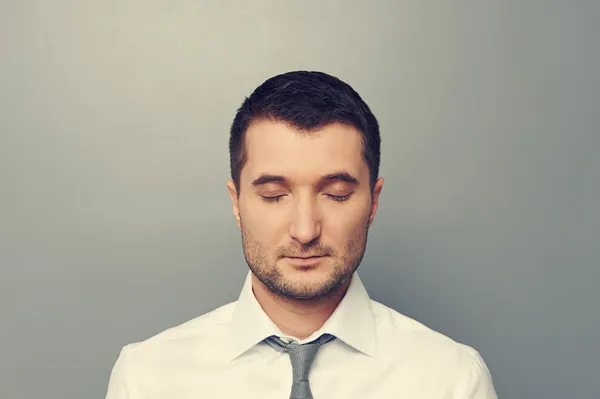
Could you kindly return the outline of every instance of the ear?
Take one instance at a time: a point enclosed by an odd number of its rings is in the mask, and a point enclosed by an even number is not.
[[[235,216],[238,227],[239,228],[241,229],[240,213],[239,202],[239,198],[237,190],[233,181],[228,179],[227,183],[228,193],[232,203],[232,207],[234,216]]]
[[[374,220],[376,212],[378,208],[379,202],[379,197],[383,186],[384,180],[383,178],[379,178],[376,182],[373,189],[371,205],[369,220],[368,226],[369,228],[372,224]]]

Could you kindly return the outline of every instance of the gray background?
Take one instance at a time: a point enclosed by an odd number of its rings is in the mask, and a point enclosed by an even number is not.
[[[372,297],[480,351],[491,370],[501,398],[600,398],[600,295],[599,284],[600,184],[599,135],[600,7],[597,1],[458,1],[452,2],[276,1],[122,0],[74,1],[21,1],[0,2],[0,324],[0,399],[43,398],[103,398],[110,372],[122,345],[145,338],[236,299],[247,271],[225,187],[228,172],[227,134],[233,115],[243,98],[269,76],[295,69],[324,70],[349,82],[370,105],[381,122],[383,145],[382,175],[387,179],[364,262],[359,271]]]

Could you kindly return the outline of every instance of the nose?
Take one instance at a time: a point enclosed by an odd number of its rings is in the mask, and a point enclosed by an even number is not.
[[[289,230],[290,237],[304,245],[311,243],[321,235],[321,222],[318,210],[316,204],[316,199],[308,198],[297,199],[293,212],[292,219]]]

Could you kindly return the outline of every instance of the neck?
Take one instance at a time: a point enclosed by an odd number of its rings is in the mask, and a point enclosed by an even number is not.
[[[345,295],[350,284],[350,280],[333,293],[326,297],[313,299],[298,299],[283,297],[273,292],[267,287],[252,273],[252,287],[254,295],[261,306],[263,310],[274,323],[284,334],[298,338],[302,340],[308,337],[323,326],[327,320],[333,313]]]

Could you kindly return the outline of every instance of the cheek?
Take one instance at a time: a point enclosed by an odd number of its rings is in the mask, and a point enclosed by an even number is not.
[[[336,238],[337,241],[343,242],[353,235],[360,234],[367,228],[368,221],[368,217],[366,217],[361,214],[351,218],[347,216],[339,219],[335,224],[330,224],[332,233]]]
[[[282,216],[280,212],[276,212],[264,204],[258,203],[253,199],[240,201],[240,218],[244,229],[252,235],[254,239],[263,242],[266,246],[271,242],[276,242],[281,239],[281,235],[286,232],[285,220]]]
[[[339,243],[343,243],[351,236],[357,234],[362,234],[367,227],[370,213],[370,201],[362,201],[354,204],[339,208],[335,211],[330,210],[325,213],[327,216],[327,229],[331,234],[333,239]]]

